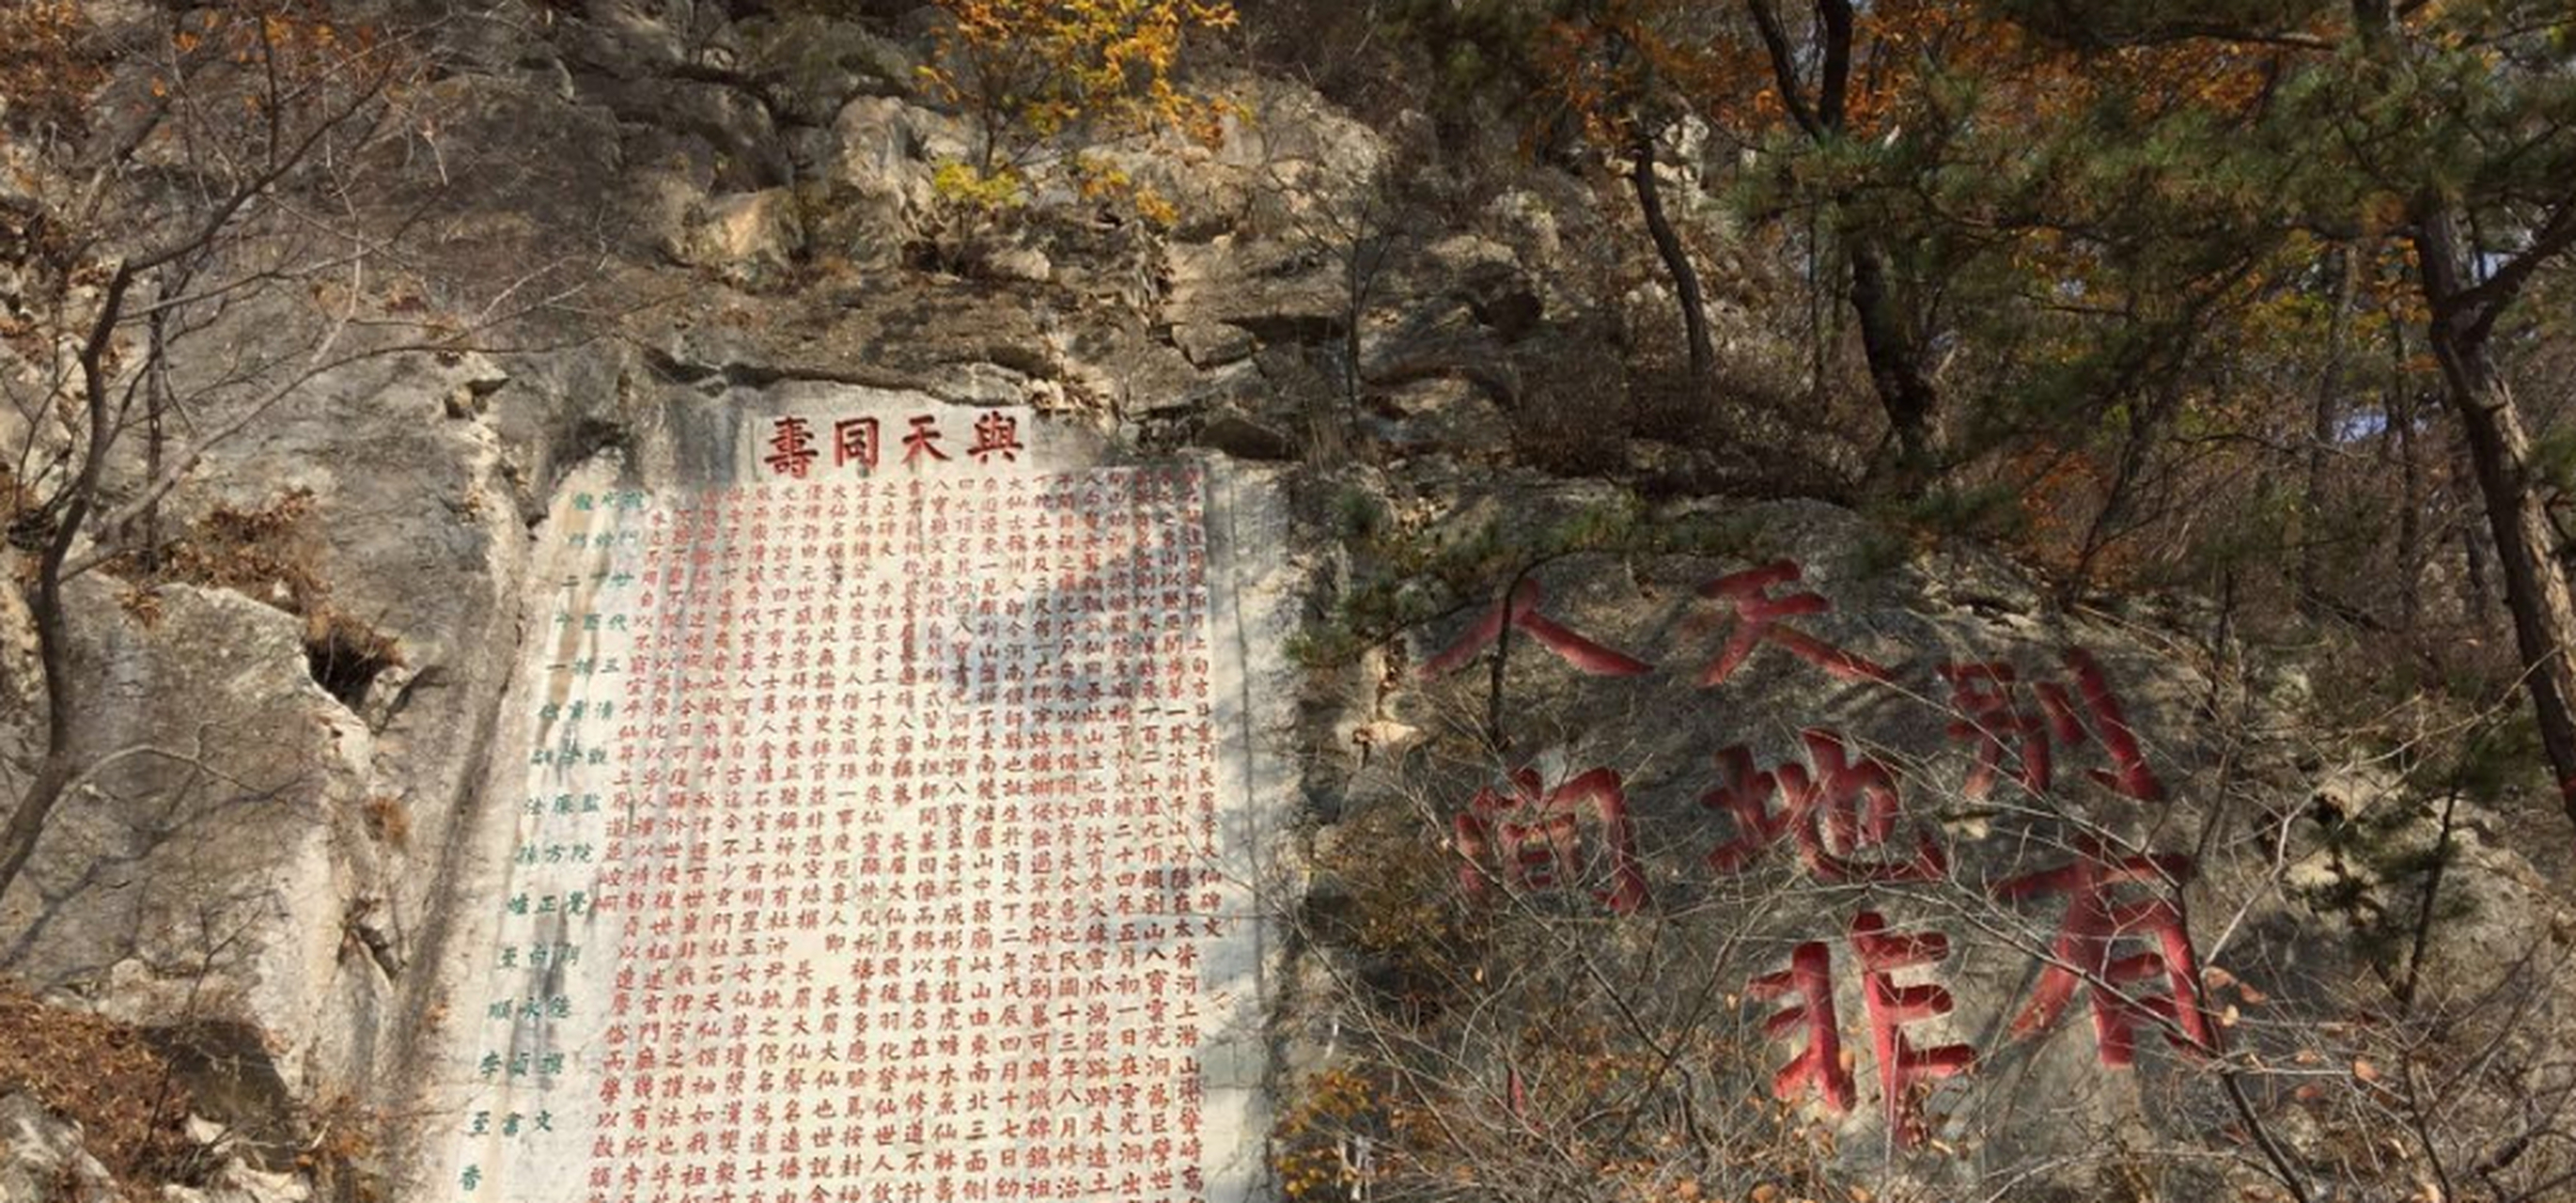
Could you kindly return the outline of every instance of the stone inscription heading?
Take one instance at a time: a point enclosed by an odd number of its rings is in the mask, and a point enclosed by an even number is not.
[[[1221,863],[1202,474],[1194,467],[1037,471],[1012,413],[984,412],[952,465],[937,418],[767,419],[756,483],[664,496],[615,490],[573,497],[565,538],[588,570],[559,581],[515,857],[451,1198],[600,1203],[942,1203],[985,1200],[1211,1200],[1209,1144],[1237,1139],[1230,1106],[1208,1106],[1201,1058],[1245,1000],[1208,985],[1248,903]]]

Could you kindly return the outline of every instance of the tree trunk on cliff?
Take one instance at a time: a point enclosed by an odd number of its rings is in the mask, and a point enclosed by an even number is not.
[[[480,310],[469,304],[407,320],[368,312],[368,263],[411,254],[410,239],[443,228],[424,219],[442,199],[375,221],[382,199],[410,200],[429,178],[401,174],[438,126],[389,101],[440,75],[415,36],[338,37],[327,24],[223,6],[204,10],[202,51],[155,58],[148,105],[92,106],[94,144],[80,151],[86,181],[41,213],[61,234],[36,245],[28,279],[51,293],[28,308],[34,345],[68,348],[64,369],[0,380],[0,400],[19,413],[10,459],[63,464],[42,476],[44,496],[19,498],[9,515],[43,538],[23,588],[38,647],[45,730],[40,754],[0,825],[0,897],[24,874],[50,817],[108,768],[133,757],[190,760],[192,754],[140,744],[102,751],[89,708],[96,700],[74,662],[67,587],[86,571],[128,568],[132,552],[158,553],[162,503],[211,452],[332,372],[363,361],[404,354],[451,355],[484,347],[486,333],[572,298],[544,283],[572,260],[533,263]],[[110,458],[141,428],[145,477],[108,494]],[[214,326],[219,313],[282,304],[265,339]],[[93,274],[106,276],[93,305],[79,300]],[[331,216],[369,214],[363,235]],[[172,375],[196,355],[212,371]],[[320,282],[346,272],[353,283],[328,290]],[[239,44],[247,59],[214,49]],[[60,67],[37,56],[38,74]]]
[[[80,700],[79,681],[71,663],[70,633],[63,592],[69,558],[94,510],[116,428],[117,409],[111,392],[107,360],[136,275],[133,265],[124,264],[109,279],[76,359],[87,428],[78,469],[63,495],[65,504],[40,554],[29,591],[29,609],[37,638],[46,723],[43,757],[0,835],[0,898],[4,898],[30,858],[49,817],[75,779],[75,725]]]
[[[1873,242],[1859,237],[1849,251],[1852,269],[1851,295],[1870,375],[1902,454],[1901,463],[1910,469],[1926,464],[1931,449],[1930,425],[1937,406],[1937,392],[1922,370],[1920,349],[1893,297],[1883,255]]]
[[[1714,355],[1701,283],[1688,253],[1664,208],[1655,171],[1657,159],[1654,134],[1641,123],[1634,137],[1631,180],[1645,222],[1658,253],[1675,286],[1688,347],[1690,374],[1695,386],[1704,386],[1714,372]]]
[[[2523,685],[2531,701],[2541,741],[2565,810],[2576,820],[2576,665],[2569,650],[2576,645],[2576,605],[2558,561],[2555,532],[2531,478],[2529,440],[2511,391],[2494,362],[2490,342],[2494,321],[2519,280],[2501,273],[2472,285],[2468,279],[2457,215],[2446,206],[2433,202],[2419,206],[2414,240],[2424,293],[2431,306],[2429,344],[2441,369],[2446,395],[2461,423],[2467,454],[2494,540],[2507,608],[2513,621]]]
[[[1851,272],[1847,297],[1857,319],[1870,378],[1901,452],[1897,465],[1900,488],[1927,468],[1932,451],[1932,427],[1939,405],[1938,390],[1924,368],[1926,356],[1889,269],[1885,247],[1860,223],[1840,213],[1828,219],[1834,232],[1845,240]],[[1768,56],[1775,86],[1790,117],[1814,146],[1825,147],[1845,137],[1858,9],[1850,0],[1818,0],[1813,56],[1800,53],[1770,0],[1745,0]],[[1806,88],[1804,65],[1811,56],[1817,64],[1812,98]],[[1825,199],[1838,210],[1850,199],[1849,191],[1837,191]]]
[[[74,768],[69,754],[53,749],[45,755],[4,829],[0,829],[0,897],[4,897],[29,860],[50,816],[74,778]],[[49,678],[52,674],[53,651],[49,645],[44,656]]]
[[[2576,607],[2555,555],[2555,535],[2529,478],[2528,439],[2508,389],[2499,377],[2482,342],[2463,346],[2437,329],[2433,340],[2452,404],[2461,422],[2472,467],[2497,550],[2507,608],[2513,620],[2517,649],[2544,748],[2569,817],[2576,818],[2576,710],[2576,667],[2567,653],[2576,643]]]

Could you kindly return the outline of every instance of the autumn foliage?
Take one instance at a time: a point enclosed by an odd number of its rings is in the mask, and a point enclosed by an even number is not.
[[[0,119],[0,143],[11,137],[8,128],[74,127],[82,123],[85,100],[107,77],[106,59],[86,41],[90,26],[76,0],[22,0],[0,7]]]
[[[150,1184],[181,1176],[195,1147],[183,1128],[193,1102],[187,1089],[175,1079],[172,1065],[135,1027],[92,1014],[49,1005],[15,986],[0,982],[0,1096],[24,1092],[52,1112],[80,1124],[87,1148],[140,1200]]]
[[[978,176],[1020,172],[1055,149],[1051,144],[1071,134],[1094,140],[1169,127],[1208,141],[1216,138],[1222,105],[1185,89],[1178,78],[1183,51],[1191,35],[1230,28],[1237,19],[1228,0],[941,0],[947,21],[936,34],[937,54],[920,72],[932,95],[973,119],[980,137],[972,167]]]

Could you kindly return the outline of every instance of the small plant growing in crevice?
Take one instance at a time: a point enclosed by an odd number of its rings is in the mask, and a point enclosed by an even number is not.
[[[1446,999],[1471,977],[1488,950],[1485,927],[1455,887],[1458,857],[1436,833],[1424,830],[1420,816],[1406,807],[1375,807],[1341,824],[1341,837],[1317,863],[1339,886],[1309,900],[1309,934],[1357,958],[1361,975],[1381,1008],[1409,1024],[1436,1017]]]
[[[348,1093],[335,1094],[306,1109],[303,1126],[309,1134],[295,1154],[295,1165],[315,1183],[317,1197],[346,1203],[379,1203],[386,1195],[382,1172],[375,1168],[381,1152],[376,1134],[387,1129],[387,1118]]]
[[[382,794],[369,797],[361,806],[360,814],[370,838],[399,851],[408,847],[412,830],[412,821],[406,804],[401,798]]]
[[[167,611],[158,589],[169,582],[232,590],[304,620],[302,643],[310,676],[331,695],[354,710],[381,672],[404,664],[397,639],[335,607],[319,566],[321,546],[311,527],[318,503],[309,488],[285,490],[260,507],[217,504],[177,538],[128,556],[117,565],[132,583],[121,604],[141,622],[156,623]]]
[[[328,611],[308,615],[304,643],[310,675],[326,692],[353,710],[362,704],[371,685],[384,671],[402,666],[403,659],[396,640],[342,613]]]
[[[988,170],[954,159],[938,164],[931,184],[931,203],[922,225],[923,233],[913,250],[914,263],[923,269],[967,275],[977,272],[1026,203],[1027,181],[1017,167],[1004,166]]]
[[[309,524],[318,506],[310,489],[297,488],[282,492],[263,505],[250,509],[219,503],[176,540],[135,555],[126,567],[154,583],[177,582],[236,591],[291,613],[306,615],[321,605],[328,591],[318,572],[319,548]]]

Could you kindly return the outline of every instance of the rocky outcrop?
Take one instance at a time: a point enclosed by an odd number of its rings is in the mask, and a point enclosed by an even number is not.
[[[84,1149],[79,1127],[51,1116],[30,1094],[14,1093],[0,1095],[0,1200],[61,1200],[65,1203],[110,1203],[117,1198],[117,1184],[104,1166]]]
[[[464,349],[395,354],[331,371],[214,452],[168,505],[172,526],[307,490],[315,515],[311,563],[335,613],[391,649],[352,671],[291,598],[269,590],[90,578],[77,595],[81,671],[99,683],[91,750],[109,759],[48,833],[31,874],[0,901],[0,969],[152,1030],[198,1032],[211,1119],[234,1132],[233,1168],[168,1203],[293,1200],[319,1099],[400,1115],[457,1005],[456,977],[494,903],[492,856],[522,800],[491,784],[539,596],[562,570],[536,540],[570,488],[701,479],[740,450],[738,414],[858,391],[961,412],[1025,405],[1126,454],[1212,453],[1281,473],[1298,509],[1253,515],[1260,540],[1317,549],[1315,618],[1368,567],[1342,549],[1382,522],[1419,530],[1536,532],[1575,512],[1780,478],[1790,451],[1826,466],[1852,454],[1785,405],[1782,431],[1721,428],[1691,392],[1675,437],[1637,438],[1663,304],[1651,274],[1622,259],[1601,200],[1565,170],[1523,163],[1475,174],[1437,162],[1420,114],[1372,128],[1300,85],[1250,74],[1212,77],[1238,104],[1213,147],[1166,133],[1097,152],[1170,211],[1161,221],[1083,193],[1060,165],[1034,168],[1025,202],[963,233],[937,172],[975,153],[973,125],[916,91],[920,25],[841,19],[807,5],[495,4],[439,27],[450,70],[423,90],[442,132],[401,195],[441,231],[423,273],[509,281],[540,262],[579,261],[568,317]],[[2258,869],[2333,889],[2348,867],[2299,827],[2303,774],[2212,731],[2213,671],[2177,663],[2177,623],[2144,611],[2107,621],[2057,614],[2013,567],[1965,553],[1919,553],[1847,510],[1812,502],[1747,508],[1701,502],[1655,513],[1732,524],[1740,547],[1547,564],[1548,611],[1611,645],[1712,657],[1721,620],[1693,591],[1723,570],[1794,556],[1833,603],[1817,636],[1916,670],[1911,699],[1852,688],[1775,649],[1722,695],[1673,670],[1644,683],[1587,678],[1523,644],[1506,674],[1519,755],[1553,771],[1616,762],[1661,839],[1646,884],[1685,913],[1755,909],[1693,873],[1727,830],[1702,799],[1714,749],[1737,742],[1781,762],[1812,724],[1959,769],[1931,665],[1965,655],[2047,661],[2072,642],[2102,655],[2192,807],[2105,813],[2100,828],[2144,845],[2188,833],[2233,849],[2262,834],[2275,861],[2208,859],[2212,896],[2256,894]],[[1493,778],[1470,737],[1494,681],[1417,684],[1407,675],[1463,627],[1479,596],[1338,674],[1272,662],[1263,687],[1296,694],[1315,900],[1309,937],[1330,946],[1373,879],[1345,871],[1373,813],[1450,812]],[[2075,1158],[2085,1143],[2217,1129],[2226,1117],[2139,1105],[2146,1088],[2056,1046],[2010,1062],[2025,1093],[1960,1123],[1998,1157]],[[2479,916],[2438,954],[2463,974],[2563,940],[2555,891],[2475,809],[2456,835]],[[75,1132],[15,1094],[0,1100],[0,1199],[58,1181],[109,1189]],[[2356,972],[2302,904],[2277,895],[2230,918],[2289,962],[2230,970],[2269,996]],[[1705,229],[1719,346],[1731,364],[1804,363],[1759,331],[1765,288]],[[1995,1044],[2028,959],[1960,957],[1957,991],[1987,1009],[1924,1037]],[[1661,927],[1584,935],[1671,1002],[1707,985]],[[1278,1022],[1285,1083],[1346,1050],[1345,998],[1320,989]],[[1971,875],[2006,872],[2009,817],[1960,804],[1930,815]],[[20,734],[32,700],[25,620],[0,601],[0,672]],[[1729,929],[1764,954],[1843,929],[1804,926],[1842,896]],[[11,298],[11,192],[40,167],[0,148],[0,318]],[[1339,949],[1348,983],[1404,979],[1385,949]],[[274,314],[240,314],[209,341],[275,338]],[[401,1166],[425,1136],[386,1119],[382,1163]],[[2039,1105],[2074,1117],[2051,1129],[2013,1126]],[[1883,1148],[1884,1122],[1861,1119],[1842,1137]]]

